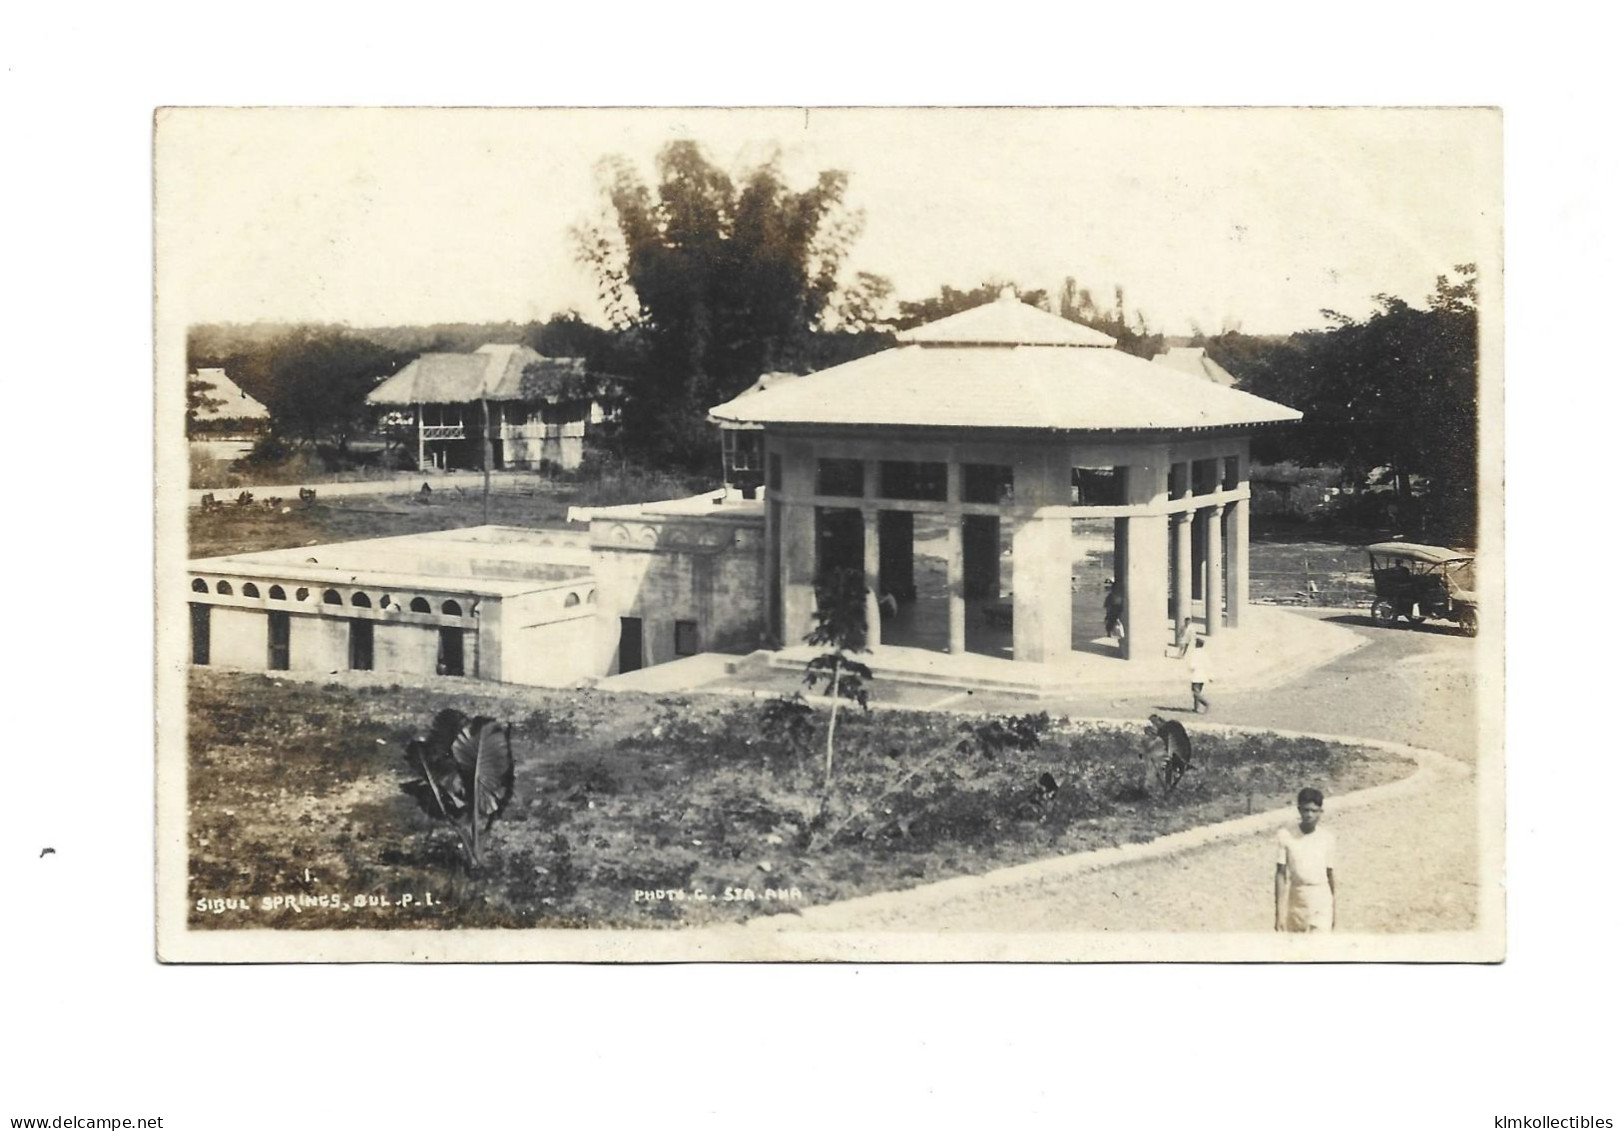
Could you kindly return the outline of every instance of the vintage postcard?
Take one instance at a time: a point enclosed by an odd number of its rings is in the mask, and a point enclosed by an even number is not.
[[[155,114],[158,810],[158,957],[167,962],[452,961],[1498,961],[1504,957],[1503,811],[1502,119],[1494,108],[1315,109],[1071,108],[349,109],[169,108]]]

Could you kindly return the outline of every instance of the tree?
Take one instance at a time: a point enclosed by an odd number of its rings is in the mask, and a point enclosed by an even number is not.
[[[281,438],[309,444],[329,440],[345,451],[352,436],[370,424],[371,412],[365,401],[366,394],[381,380],[399,369],[411,357],[378,345],[346,330],[297,327],[267,360],[264,400],[271,417],[273,434]]]
[[[217,388],[213,383],[194,378],[188,378],[186,386],[187,399],[186,424],[188,435],[197,429],[198,421],[198,414],[210,414],[224,406],[226,402],[222,399],[208,395]]]
[[[1020,301],[1039,306],[1047,306],[1047,294],[1046,290],[1021,290],[1015,285],[998,278],[992,278],[969,290],[959,290],[949,285],[942,285],[937,295],[917,301],[900,301],[896,329],[906,330],[968,310],[998,299],[1005,287],[1012,285]]]
[[[851,658],[851,653],[866,652],[866,604],[868,592],[862,572],[846,568],[828,571],[816,586],[815,628],[803,638],[814,647],[827,647],[832,650],[815,657],[807,665],[803,682],[808,686],[823,685],[823,692],[833,699],[826,735],[824,794],[832,785],[835,733],[840,705],[846,698],[868,709],[867,683],[872,679],[871,669]]]
[[[1114,306],[1106,310],[1097,305],[1089,289],[1080,287],[1073,277],[1066,277],[1055,311],[1060,317],[1084,325],[1115,338],[1116,348],[1144,359],[1151,359],[1165,350],[1164,334],[1150,334],[1142,310],[1135,311],[1130,323],[1126,314],[1124,288],[1118,285],[1113,288]]]
[[[701,467],[713,462],[713,438],[705,420],[708,408],[743,391],[764,372],[800,368],[808,338],[836,293],[839,268],[861,226],[861,216],[844,207],[848,176],[837,170],[822,171],[813,187],[797,191],[786,185],[775,157],[742,173],[738,182],[709,160],[696,141],[682,140],[665,145],[656,158],[656,184],[650,188],[624,158],[609,158],[599,168],[606,205],[602,219],[574,228],[577,258],[596,275],[601,297],[618,329],[639,333],[644,350],[627,389],[625,424],[629,439],[655,458]]]
[[[1375,295],[1376,310],[1364,320],[1325,310],[1329,328],[1296,334],[1281,342],[1230,333],[1206,343],[1214,359],[1237,376],[1243,389],[1302,410],[1306,420],[1258,449],[1258,454],[1304,463],[1338,462],[1364,471],[1387,467],[1400,505],[1418,515],[1420,533],[1433,540],[1471,541],[1476,529],[1478,432],[1478,340],[1475,265],[1464,264],[1437,278],[1436,289],[1422,310],[1388,294]],[[1414,487],[1417,478],[1426,481],[1422,500]]]

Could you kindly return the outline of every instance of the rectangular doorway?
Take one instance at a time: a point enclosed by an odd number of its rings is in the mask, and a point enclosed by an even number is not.
[[[442,675],[461,676],[465,674],[464,630],[451,627],[440,627],[436,671]]]
[[[643,665],[642,617],[620,617],[620,635],[618,672],[624,673],[641,669]]]
[[[207,666],[210,661],[210,605],[191,602],[190,606],[192,663]]]
[[[278,671],[290,670],[290,613],[275,611],[271,611],[267,613],[268,629],[268,669]]]
[[[367,620],[351,620],[349,639],[349,669],[354,670],[362,670],[369,671],[373,669],[374,647],[374,624]]]

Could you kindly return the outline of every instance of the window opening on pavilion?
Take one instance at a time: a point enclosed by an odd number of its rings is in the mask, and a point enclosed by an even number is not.
[[[283,671],[290,669],[290,614],[280,611],[271,611],[267,614],[268,632],[268,669]]]
[[[431,613],[431,607],[429,603],[425,598],[419,596],[412,599],[409,605],[410,611],[414,613]]]
[[[216,584],[216,593],[223,595],[233,595],[233,590],[229,582],[222,580]]]
[[[849,569],[861,573],[864,569],[863,539],[864,531],[861,510],[854,508],[817,507],[815,513],[815,576],[819,579],[836,570]]]
[[[724,469],[731,475],[741,475],[757,477],[761,469],[763,433],[759,431],[731,428],[722,430]]]
[[[1072,467],[1071,472],[1071,504],[1081,506],[1123,506],[1125,499],[1126,467],[1112,467]]]
[[[323,595],[323,603],[330,605],[342,605],[343,601],[341,596],[336,589],[327,589]]]
[[[243,584],[242,593],[243,597],[257,598],[261,595],[255,583],[248,582]]]
[[[962,501],[972,503],[995,504],[1011,502],[1014,496],[1014,470],[1008,465],[981,464],[967,463],[962,465]]]
[[[268,595],[270,599],[275,600],[282,601],[286,599],[285,589],[278,585],[274,585],[269,588]]]
[[[1218,489],[1219,461],[1213,458],[1193,461],[1191,465],[1193,480],[1193,493],[1198,496],[1213,493]]]
[[[856,459],[818,459],[817,464],[817,477],[816,494],[825,496],[860,497],[864,494],[864,476],[863,461]]]
[[[369,608],[372,604],[371,600],[366,593],[358,591],[352,595],[351,601],[351,605],[357,607]]]
[[[349,669],[372,671],[374,658],[374,624],[368,620],[351,620],[349,624]]]
[[[1223,472],[1222,488],[1226,491],[1231,491],[1237,489],[1239,485],[1239,461],[1237,456],[1224,457],[1222,462]]]
[[[947,496],[947,464],[940,462],[882,461],[880,467],[879,496],[888,499],[930,501],[945,501]]]
[[[193,591],[204,593],[208,592],[208,585],[203,579],[199,578],[193,580],[191,587]]]

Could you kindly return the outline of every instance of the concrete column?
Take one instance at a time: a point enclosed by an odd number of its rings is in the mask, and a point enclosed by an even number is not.
[[[948,652],[955,655],[966,651],[966,620],[961,502],[962,466],[955,460],[947,460],[946,465],[946,561],[948,640]]]
[[[1205,577],[1204,592],[1206,612],[1206,634],[1211,637],[1218,633],[1222,624],[1223,576],[1221,522],[1222,507],[1215,506],[1200,509],[1205,526]]]
[[[1249,525],[1248,518],[1248,500],[1238,500],[1228,505],[1224,544],[1227,567],[1227,622],[1229,627],[1238,628],[1241,623],[1241,614],[1248,603],[1249,593],[1248,560]]]
[[[950,512],[947,516],[946,566],[948,637],[948,653],[960,654],[966,651],[966,615],[963,576],[962,516]]]
[[[464,638],[463,671],[470,677],[498,681],[503,678],[502,643],[503,610],[500,599],[486,596],[477,599],[477,615],[474,619],[474,631]],[[472,655],[468,654],[470,644]]]
[[[1113,561],[1114,577],[1124,585],[1125,579],[1129,572],[1129,551],[1128,518],[1116,518],[1114,522],[1113,539]]]
[[[881,642],[881,616],[878,602],[880,562],[878,524],[878,511],[872,507],[863,510],[863,559],[864,579],[867,590],[865,606],[866,632],[866,643],[869,648],[876,648]]]
[[[783,633],[785,645],[798,645],[814,626],[815,594],[815,509],[810,505],[786,501],[783,508],[782,555]]]
[[[1191,615],[1192,593],[1192,556],[1193,514],[1186,511],[1172,516],[1175,551],[1175,567],[1173,581],[1173,621],[1178,630]]]
[[[1012,539],[1014,610],[1013,638],[1014,660],[1039,663],[1054,662],[1067,656],[1071,647],[1072,597],[1070,586],[1071,560],[1069,515],[1015,520]]]
[[[762,490],[766,500],[764,506],[764,545],[763,578],[767,605],[764,611],[763,635],[772,645],[781,646],[781,604],[782,582],[780,540],[777,517],[781,504],[775,500],[775,493]]]
[[[1167,540],[1167,517],[1163,514],[1134,516],[1127,519],[1127,569],[1126,573],[1123,657],[1128,660],[1146,660],[1162,656],[1168,639],[1166,627],[1167,559],[1164,548]]]
[[[424,470],[423,465],[425,453],[424,419],[423,421],[424,406],[418,402],[416,414],[417,436],[417,470],[420,472]]]

